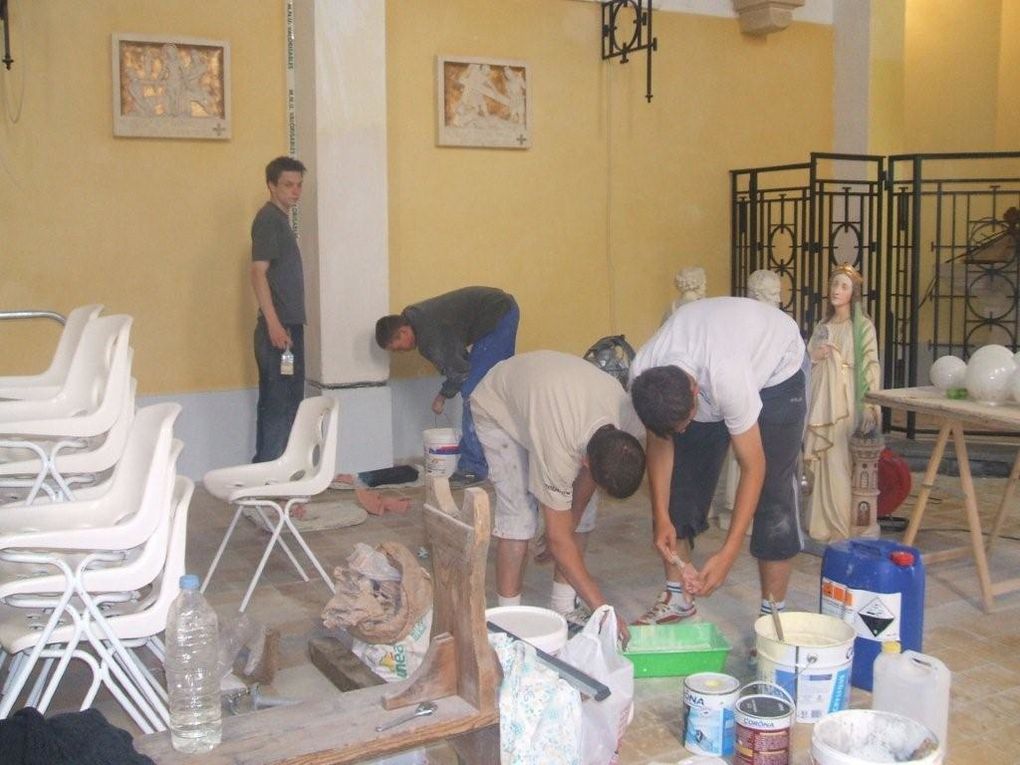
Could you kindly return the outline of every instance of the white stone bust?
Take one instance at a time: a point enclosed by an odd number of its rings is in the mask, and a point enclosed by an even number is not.
[[[759,269],[749,275],[747,285],[747,296],[756,300],[778,307],[781,301],[781,280],[779,275],[767,269]]]
[[[680,294],[673,302],[672,309],[675,310],[682,305],[706,297],[706,276],[705,271],[702,267],[694,266],[680,269],[674,277],[675,286]]]

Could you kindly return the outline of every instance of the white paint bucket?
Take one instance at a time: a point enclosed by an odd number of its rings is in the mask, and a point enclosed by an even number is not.
[[[699,754],[729,757],[734,752],[734,722],[733,711],[739,688],[739,681],[734,677],[721,673],[703,672],[690,675],[685,678],[683,686],[683,745],[689,751]]]
[[[735,741],[734,765],[789,765],[790,735],[795,709],[793,699],[783,688],[772,683],[752,682],[742,687],[734,707]]]
[[[788,692],[796,703],[796,722],[814,723],[827,714],[845,709],[849,698],[851,669],[856,635],[852,627],[836,617],[806,612],[781,612],[780,617],[785,640],[780,641],[776,633],[772,615],[761,616],[755,623],[759,681],[777,684]]]
[[[555,655],[567,641],[567,623],[562,615],[549,609],[529,606],[505,606],[486,609],[486,619],[547,653]]]
[[[936,735],[925,726],[907,717],[893,713],[862,709],[841,711],[827,716],[817,723],[812,733],[811,753],[813,765],[868,765],[894,762],[907,765],[940,765],[944,759],[944,747],[940,746]]]
[[[458,432],[452,428],[435,428],[423,430],[424,454],[425,474],[436,477],[450,477],[456,470],[460,452]]]

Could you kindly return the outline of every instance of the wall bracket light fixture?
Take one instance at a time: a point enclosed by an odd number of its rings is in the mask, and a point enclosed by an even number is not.
[[[3,25],[4,58],[0,59],[9,71],[14,61],[10,54],[9,13],[9,0],[0,0],[0,21]]]
[[[646,51],[646,100],[650,103],[652,99],[652,53],[657,50],[657,39],[652,36],[652,0],[606,0],[602,5],[602,60],[619,57],[621,64],[627,63],[629,54],[642,50]]]

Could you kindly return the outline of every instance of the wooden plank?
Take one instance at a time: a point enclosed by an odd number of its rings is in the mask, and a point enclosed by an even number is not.
[[[1006,403],[999,405],[985,404],[970,400],[947,399],[943,393],[934,387],[909,388],[884,390],[869,392],[865,397],[865,401],[893,409],[899,409],[934,415],[944,418],[969,422],[996,431],[1020,431],[1020,406],[1014,403]]]
[[[398,719],[407,714],[407,710],[386,711],[382,707],[379,688],[372,688],[337,694],[326,699],[264,710],[255,713],[225,718],[223,722],[223,742],[211,752],[200,755],[186,755],[172,751],[169,733],[152,734],[135,739],[136,749],[161,765],[340,765],[422,746],[498,722],[498,712],[482,713],[457,696],[436,700],[437,712],[427,717],[419,718],[381,733],[375,731],[375,726]]]
[[[351,691],[385,684],[385,681],[369,669],[362,661],[336,638],[313,638],[309,643],[309,654],[312,664],[341,691]]]

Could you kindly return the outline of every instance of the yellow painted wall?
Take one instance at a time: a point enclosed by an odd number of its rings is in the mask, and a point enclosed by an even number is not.
[[[0,308],[48,308],[64,312],[84,302],[103,302],[108,313],[125,312],[134,315],[135,374],[142,394],[235,388],[254,384],[255,374],[249,343],[256,309],[247,278],[251,218],[267,197],[262,170],[271,157],[285,153],[283,0],[245,0],[243,10],[237,0],[181,0],[165,3],[112,0],[36,0],[10,3],[14,68],[0,71],[0,89],[7,107],[0,121]],[[233,68],[233,139],[228,141],[113,138],[111,110],[111,32],[202,37],[230,42]],[[58,331],[54,324],[1,324],[0,374],[39,370],[46,364]]]
[[[868,151],[872,154],[892,155],[906,152],[906,138],[904,134],[904,81],[905,11],[907,0],[884,0],[871,3],[869,63],[869,122]]]
[[[1002,0],[907,0],[905,21],[904,150],[909,153],[989,151],[995,149],[999,88]],[[1011,81],[1015,79],[1015,70],[1010,76]]]
[[[1000,54],[998,77],[998,105],[996,139],[996,149],[1003,151],[1020,151],[1020,90],[1017,86],[1017,75],[1020,70],[1020,0],[1003,0],[1001,21]]]
[[[737,19],[661,13],[654,18],[660,47],[653,64],[654,98],[650,106],[643,100],[645,81],[643,58],[624,66],[610,65],[609,95],[605,104],[611,120],[611,158],[609,236],[615,299],[616,327],[637,342],[643,342],[657,327],[667,306],[676,295],[672,277],[680,266],[705,266],[710,296],[730,293],[730,169],[801,162],[812,152],[832,149],[833,40],[831,27],[798,23],[763,39],[740,34]]]
[[[625,66],[600,61],[600,4],[568,0],[391,0],[387,1],[391,294],[392,308],[468,283],[501,285],[518,295],[523,311],[520,348],[550,347],[580,353],[599,335],[624,331],[636,346],[650,334],[675,293],[671,277],[680,266],[706,266],[711,294],[724,294],[729,286],[729,168],[788,162],[831,147],[832,29],[803,23],[763,40],[742,35],[736,20],[656,12],[655,100],[644,102],[644,55]],[[283,0],[246,0],[243,14],[236,0],[143,3],[118,0],[37,0],[11,4],[15,69],[1,75],[6,101],[21,111],[16,123],[8,113],[0,126],[0,259],[0,308],[43,307],[64,311],[93,300],[135,316],[136,373],[142,394],[238,388],[255,383],[249,345],[255,307],[246,275],[251,217],[266,197],[261,172],[267,159],[285,151]],[[227,39],[232,45],[234,138],[227,142],[113,138],[110,110],[110,33],[116,31]],[[526,151],[436,148],[434,60],[438,53],[523,58],[531,65],[534,146]],[[57,331],[52,326],[4,326],[0,375],[44,366]],[[396,375],[433,372],[409,353],[394,366]]]
[[[803,23],[764,40],[741,35],[737,20],[657,12],[653,20],[660,47],[653,64],[653,103],[645,103],[645,56],[637,54],[627,66],[600,61],[600,5],[574,0],[390,0],[387,7],[391,308],[474,282],[501,286],[516,294],[522,309],[519,349],[554,348],[580,354],[599,336],[622,331],[636,346],[651,334],[675,293],[672,276],[683,265],[704,265],[711,295],[729,292],[729,169],[737,167],[799,161],[812,150],[829,150],[832,140],[832,29]],[[434,58],[439,54],[525,59],[529,62],[534,118],[531,149],[524,151],[435,147]],[[413,355],[402,355],[393,366],[397,376],[432,371]]]

